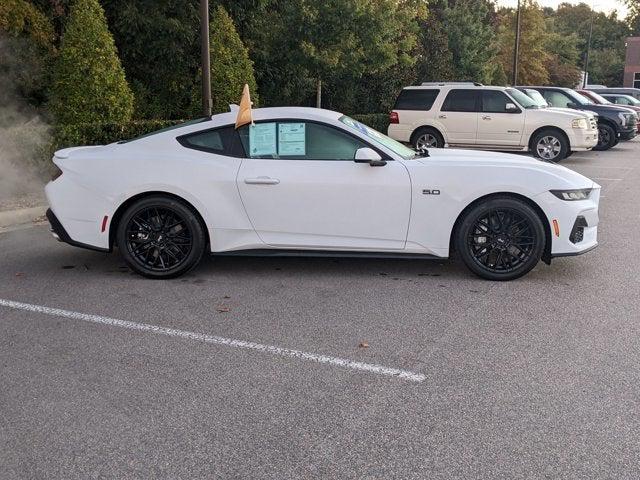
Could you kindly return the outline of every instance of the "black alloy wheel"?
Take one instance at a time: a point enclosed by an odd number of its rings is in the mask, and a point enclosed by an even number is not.
[[[481,277],[492,280],[509,280],[517,278],[525,274],[535,267],[542,255],[545,243],[545,235],[542,223],[536,212],[524,202],[514,198],[496,197],[473,207],[463,218],[457,231],[456,248],[468,268]]]
[[[612,127],[608,125],[603,123],[598,123],[598,144],[592,149],[598,151],[604,151],[610,149],[618,143],[617,135],[615,131]]]
[[[159,196],[147,198],[131,206],[122,217],[118,228],[117,239],[119,248],[129,266],[139,274],[152,278],[171,278],[184,274],[199,262],[204,252],[205,242],[204,230],[196,215],[187,205],[173,198]]]

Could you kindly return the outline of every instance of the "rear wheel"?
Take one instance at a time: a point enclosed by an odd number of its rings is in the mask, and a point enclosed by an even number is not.
[[[563,134],[551,129],[540,131],[536,136],[535,136],[532,143],[534,156],[543,160],[554,162],[557,162],[567,157],[569,150],[569,143]]]
[[[506,197],[493,197],[473,207],[463,216],[456,232],[455,243],[457,251],[468,268],[482,278],[501,281],[510,280],[523,276],[536,266],[542,256],[545,245],[545,234],[542,222],[531,206],[518,199]]]
[[[117,231],[117,244],[127,264],[137,273],[150,278],[172,278],[184,274],[198,264],[204,253],[206,241],[204,229],[197,216],[188,205],[174,198],[163,196],[153,196],[138,201],[127,209],[120,220]]]
[[[421,128],[415,133],[411,142],[413,146],[417,151],[422,149],[435,148],[444,148],[444,140],[441,134],[436,130],[432,128]]]
[[[616,145],[618,141],[617,135],[614,129],[610,126],[604,123],[598,123],[598,144],[592,149],[598,151],[604,151],[609,149]]]

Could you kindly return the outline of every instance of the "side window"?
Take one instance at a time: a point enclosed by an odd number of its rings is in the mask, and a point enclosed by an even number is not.
[[[514,103],[513,100],[509,99],[505,94],[499,91],[491,90],[486,90],[482,92],[482,112],[491,113],[507,113],[506,104],[509,103]]]
[[[431,109],[440,91],[437,89],[403,89],[397,99],[393,109],[396,110],[418,110],[427,111]]]
[[[477,90],[472,90],[456,89],[449,92],[441,108],[442,111],[461,112],[477,112]]]
[[[229,126],[213,129],[196,132],[176,138],[180,144],[185,147],[217,154],[232,156],[242,156],[242,152],[238,135],[235,130],[234,126],[230,125]]]
[[[626,105],[630,105],[631,103],[629,100],[623,97],[616,97],[615,99],[615,103],[617,104]]]
[[[293,121],[264,122],[242,127],[239,131],[242,144],[249,157],[254,158],[305,160],[353,160],[357,149],[367,147],[366,143],[334,127],[317,123],[291,120]]]
[[[571,99],[562,93],[555,91],[549,90],[543,92],[543,95],[548,104],[552,107],[556,107],[567,108],[570,103],[572,103]]]

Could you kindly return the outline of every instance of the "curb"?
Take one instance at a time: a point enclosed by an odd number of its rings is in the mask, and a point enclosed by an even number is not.
[[[29,223],[45,214],[47,207],[45,206],[40,206],[36,207],[4,211],[0,211],[0,228],[10,227]]]

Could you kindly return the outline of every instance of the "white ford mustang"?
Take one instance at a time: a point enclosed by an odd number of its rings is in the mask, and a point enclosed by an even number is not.
[[[56,152],[53,160],[62,173],[45,188],[50,207],[47,213],[55,237],[73,245],[108,252],[116,245],[132,270],[152,278],[176,277],[197,265],[204,253],[222,254],[312,255],[447,258],[454,250],[474,273],[491,280],[510,280],[529,272],[541,259],[549,263],[553,257],[581,254],[596,247],[600,185],[564,167],[521,156],[488,152],[437,149],[418,153],[376,131],[339,113],[318,108],[262,108],[252,111],[255,124],[234,129],[235,112],[224,113],[128,141],[102,146],[69,148]]]

